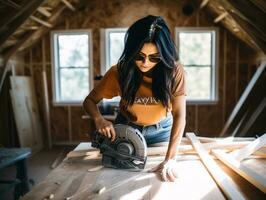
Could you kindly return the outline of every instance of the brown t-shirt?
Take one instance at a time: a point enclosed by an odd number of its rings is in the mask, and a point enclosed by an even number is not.
[[[147,76],[143,76],[143,80],[137,92],[133,105],[130,105],[126,108],[122,98],[120,104],[120,112],[132,122],[139,125],[151,125],[157,123],[167,116],[167,112],[170,112],[163,105],[160,101],[156,100],[156,99],[152,94],[152,78]],[[95,99],[93,98],[100,99],[105,98],[109,99],[117,96],[121,96],[121,90],[119,84],[119,82],[117,66],[112,66],[107,72],[97,86],[93,89],[89,95],[90,98]],[[179,64],[174,70],[174,85],[172,93],[172,99],[181,95],[186,95],[186,88],[185,73],[183,67]]]

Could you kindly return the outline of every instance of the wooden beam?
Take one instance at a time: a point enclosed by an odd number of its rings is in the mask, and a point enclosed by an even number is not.
[[[75,11],[76,10],[74,6],[69,2],[66,0],[61,0],[70,10]]]
[[[230,157],[231,156],[238,161],[241,161],[246,158],[253,153],[265,145],[266,145],[266,132],[265,134],[258,138],[254,141],[249,144],[241,149],[235,151],[231,153],[230,152]]]
[[[258,119],[261,115],[266,109],[266,97],[264,97],[264,98],[255,109],[251,109],[251,113],[252,112],[248,117],[247,120],[243,125],[241,130],[240,130],[238,135],[241,136],[243,136],[247,134],[250,130],[253,125],[255,125],[256,120],[258,120]]]
[[[34,21],[39,23],[40,24],[45,26],[49,28],[52,28],[52,25],[51,24],[40,19],[32,15],[31,17],[30,15],[30,19],[32,19]]]
[[[249,1],[236,0],[232,1],[221,0],[220,2],[229,14],[242,28],[255,42],[258,47],[266,54],[266,32],[265,19],[264,21],[265,16],[265,12],[262,11]]]
[[[33,32],[26,34],[19,44],[18,44],[11,49],[7,52],[4,52],[4,56],[5,60],[7,60],[18,51],[24,50],[26,48],[31,45],[39,39],[39,38],[50,30],[50,28],[42,26],[37,30]],[[56,21],[66,7],[67,6],[63,6],[59,5],[54,10],[50,19],[49,17],[48,23],[50,23],[53,27],[56,23]]]
[[[233,181],[215,162],[206,151],[200,142],[197,138],[194,133],[187,133],[186,135],[190,140],[193,146],[198,153],[198,154],[201,159],[201,160],[209,172],[223,192],[229,199],[236,199],[234,200],[246,199],[243,195],[239,190],[238,187]]]
[[[201,9],[207,5],[209,1],[210,0],[202,0],[201,4],[200,5],[200,9]]]
[[[49,18],[49,16],[50,18],[52,14],[47,10],[43,7],[39,7],[37,10],[38,12],[45,16]]]
[[[260,174],[256,173],[256,171],[242,164],[238,161],[234,159],[233,158],[222,151],[223,150],[212,150],[212,153],[218,158],[225,164],[248,181],[265,193],[266,193],[266,181],[265,177]]]
[[[206,143],[202,144],[202,145],[206,151],[210,151],[212,149],[222,148],[223,149],[228,149],[232,150],[244,147],[251,143],[248,141],[243,141],[241,142],[216,142]],[[167,151],[168,146],[162,146],[160,147],[149,147],[147,154],[150,155],[165,155]],[[178,154],[179,153],[193,153],[195,152],[193,147],[190,145],[180,145],[178,149],[176,150]]]
[[[1,2],[6,5],[18,10],[19,9],[21,9],[21,6],[18,4],[10,0],[0,0],[0,2]]]
[[[5,42],[7,38],[8,38],[16,31],[18,27],[22,25],[27,18],[41,5],[44,0],[37,0],[35,1],[25,1],[25,5],[23,5],[21,10],[20,10],[14,14],[13,12],[10,12],[10,14],[2,18],[1,22],[0,35],[0,46]]]
[[[216,18],[215,17],[214,23],[217,23],[224,19],[228,14],[229,13],[225,12],[221,14]]]
[[[231,114],[225,124],[225,125],[222,130],[220,136],[225,136],[233,133],[229,131],[231,131],[233,127],[237,126],[237,125],[241,119],[241,118],[245,112],[247,107],[249,104],[252,98],[254,91],[256,91],[258,87],[258,85],[263,84],[265,80],[266,67],[266,63],[264,62],[262,62],[260,66],[255,73],[244,91],[241,96],[239,100],[231,113]]]

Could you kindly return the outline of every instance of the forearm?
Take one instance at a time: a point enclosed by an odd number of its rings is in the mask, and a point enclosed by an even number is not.
[[[102,118],[102,116],[97,105],[97,103],[96,103],[91,99],[88,97],[84,100],[83,105],[83,107],[87,114],[89,114],[92,119],[95,120]]]
[[[166,155],[165,160],[173,159],[176,156],[178,147],[180,145],[184,130],[186,122],[184,117],[178,116],[180,117],[174,117],[173,124],[172,128],[171,133],[170,139],[167,152]]]

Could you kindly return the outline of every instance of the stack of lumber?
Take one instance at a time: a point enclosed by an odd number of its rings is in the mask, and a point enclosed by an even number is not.
[[[156,173],[148,173],[147,170],[163,161],[165,153],[167,149],[167,143],[157,144],[156,146],[148,148],[148,158],[145,170],[138,172],[131,172],[124,170],[105,168],[101,166],[101,155],[99,151],[91,147],[91,143],[82,143],[69,153],[62,163],[50,173],[44,181],[34,187],[23,199],[45,199],[52,195],[54,199],[166,199],[207,199],[264,199],[266,191],[266,133],[259,138],[236,138],[232,137],[224,138],[214,138],[198,137],[193,133],[187,133],[185,138],[183,138],[178,150],[176,159],[178,164],[178,178],[176,182],[162,182],[160,175]]]

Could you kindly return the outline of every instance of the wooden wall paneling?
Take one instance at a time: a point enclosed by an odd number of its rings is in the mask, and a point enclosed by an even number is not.
[[[42,104],[44,108],[44,120],[46,133],[45,134],[47,137],[47,141],[49,149],[53,148],[52,147],[51,129],[50,113],[49,100],[47,82],[46,65],[46,53],[45,48],[46,50],[45,38],[43,38],[42,41],[42,77],[43,95],[42,94],[44,103]]]
[[[239,87],[238,85],[239,90],[238,99],[238,101],[244,91],[248,83],[248,67],[249,69],[247,62],[240,62],[239,65],[239,79],[238,83]]]
[[[68,136],[68,141],[71,142],[72,142],[72,117],[71,119],[72,107],[71,106],[67,106],[68,116],[68,125],[69,129]]]
[[[61,106],[53,107],[55,106],[51,107],[50,118],[51,116],[51,132],[53,144],[54,144],[60,141],[68,141],[69,137],[69,127],[67,121],[68,123],[68,111],[66,107]]]
[[[186,125],[185,132],[193,132],[195,129],[195,110],[194,106],[190,105],[187,105],[186,116]]]
[[[228,31],[227,32],[227,45],[226,54],[227,62],[235,62],[236,58],[236,37],[233,35]]]
[[[34,154],[43,148],[42,129],[39,112],[35,91],[35,89],[32,78],[23,76],[11,76],[10,79],[12,89],[10,92],[13,108],[17,130],[18,132],[19,140],[21,147],[31,147]]]
[[[252,126],[256,126],[257,122],[258,124],[258,119],[262,114],[262,113],[266,111],[266,97],[264,97],[258,104],[256,103],[254,107],[253,105],[250,109],[250,113],[247,117],[247,119],[243,125],[241,130],[239,131],[238,136],[253,135],[254,135],[257,133],[250,130]],[[258,133],[259,135],[263,134],[263,132],[259,133]],[[265,132],[265,129],[264,130]]]
[[[201,113],[199,116],[199,130],[200,136],[204,136],[215,137],[219,135],[219,130],[220,130],[222,126],[222,122],[220,112],[220,107],[215,104],[213,105],[201,105],[199,108],[199,113]]]
[[[230,134],[232,127],[235,127],[247,109],[250,103],[256,104],[255,102],[259,100],[253,95],[262,95],[265,93],[259,93],[260,89],[263,85],[264,80],[265,82],[265,77],[264,77],[266,70],[266,66],[263,62],[254,75],[252,79],[243,93],[233,110],[224,127],[221,133],[221,135],[226,136],[224,135]]]
[[[235,74],[236,76],[236,63],[234,62],[227,62],[226,77],[227,77],[225,81],[226,81],[226,89],[225,87],[226,94],[225,111],[225,119],[229,119],[228,118],[234,107],[236,102],[235,101],[235,91],[236,79]]]
[[[236,41],[236,59],[235,57],[236,67],[235,82],[235,104],[238,101],[239,97],[239,41]]]
[[[30,49],[29,52],[29,64],[30,72],[30,76],[34,77],[34,75],[33,72],[34,74],[33,65],[32,67],[33,63],[32,54],[32,49]]]
[[[93,120],[84,120],[86,119],[81,120],[82,115],[84,115],[84,111],[82,107],[80,106],[74,106],[76,107],[72,107],[71,110],[72,111],[71,116],[72,122],[71,120],[72,126],[72,137],[73,141],[78,141],[83,140],[88,141],[89,138],[87,134],[88,134],[93,130],[90,123]]]
[[[224,34],[223,49],[224,50],[223,53],[224,53],[223,60],[223,107],[222,105],[223,109],[222,114],[223,123],[225,123],[226,117],[226,73],[227,57],[227,33],[225,30]]]
[[[195,105],[195,130],[198,134],[199,130],[199,110],[198,112],[199,108],[198,110],[199,105]]]

